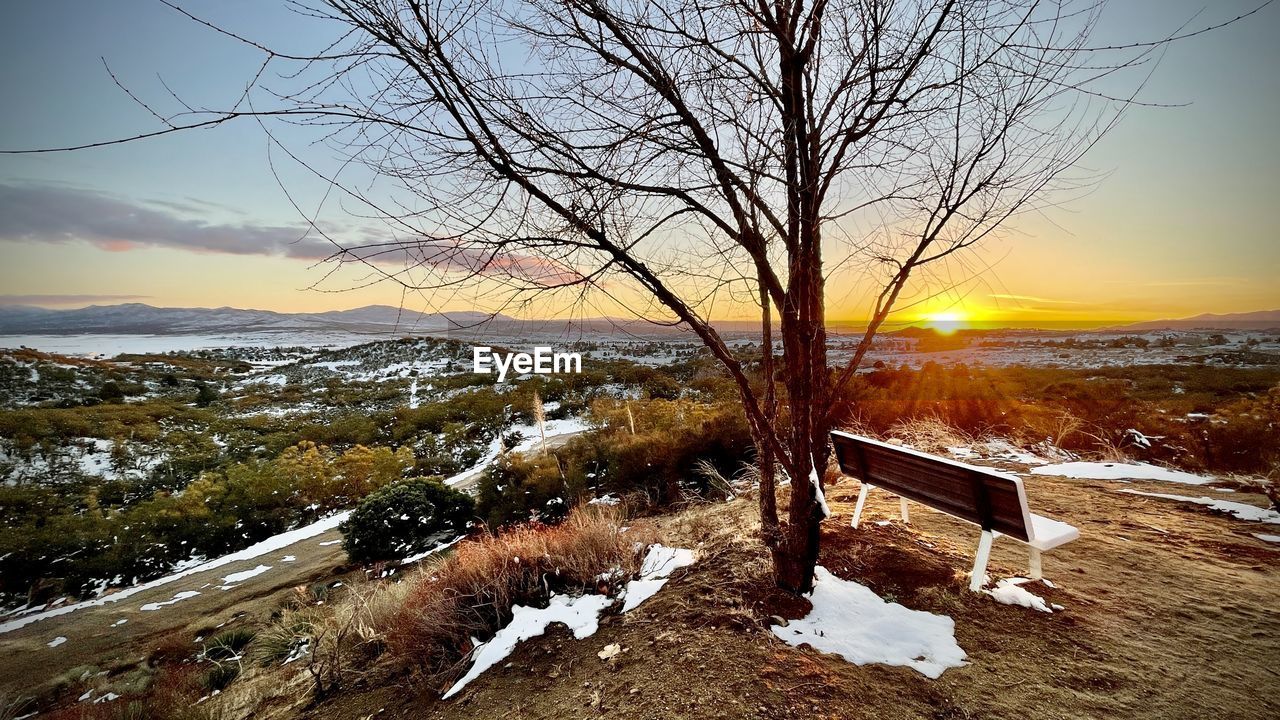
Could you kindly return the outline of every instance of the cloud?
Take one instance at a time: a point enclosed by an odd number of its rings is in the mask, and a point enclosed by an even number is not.
[[[5,294],[0,296],[0,306],[27,305],[43,306],[80,305],[102,302],[110,303],[132,301],[147,299],[153,297],[148,295],[90,294]]]
[[[1077,305],[1082,304],[1077,301],[1050,299],[1032,296],[1012,294],[997,294],[993,293],[988,296],[994,299],[1002,299],[1047,304],[1054,304]]]
[[[81,240],[108,251],[124,251],[147,247],[156,247],[238,255],[271,255],[313,260],[324,259],[336,250],[330,242],[308,235],[306,227],[245,223],[233,224],[217,223],[177,214],[173,205],[161,208],[130,202],[100,192],[57,186],[0,184],[0,240],[17,242],[67,243]]]
[[[398,243],[366,228],[360,228],[350,250],[344,251],[306,226],[211,222],[198,217],[203,201],[186,202],[156,201],[138,203],[95,191],[62,186],[0,184],[0,241],[55,244],[86,242],[109,252],[124,252],[142,248],[167,248],[203,253],[272,256],[314,261],[329,259],[341,254],[343,261],[364,261],[381,264],[425,266],[443,270],[495,276],[515,277],[546,284],[572,282],[582,277],[567,265],[545,258],[509,252],[492,254],[470,245],[423,238]]]

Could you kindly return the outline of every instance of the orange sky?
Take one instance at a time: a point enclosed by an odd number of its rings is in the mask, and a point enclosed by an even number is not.
[[[1057,208],[1016,218],[1004,234],[945,272],[920,278],[898,320],[950,313],[980,321],[1091,324],[1280,308],[1280,233],[1272,211],[1280,194],[1280,72],[1280,7],[1271,7],[1249,21],[1171,47],[1146,90],[1148,99],[1182,107],[1137,109],[1087,157],[1088,172],[1103,178],[1092,191]],[[255,250],[256,238],[288,237],[301,220],[273,176],[261,132],[252,123],[93,152],[0,158],[0,197],[18,198],[0,209],[0,303],[37,295],[50,307],[135,300],[161,306],[249,307],[287,311],[315,311],[400,302],[420,310],[501,309],[490,292],[414,297],[387,283],[362,288],[368,276],[348,270],[326,280],[326,270],[289,242]],[[120,93],[101,70],[104,56],[120,74],[152,81],[158,66],[184,88],[235,96],[260,60],[155,4],[107,4],[79,1],[76,23],[66,24],[56,4],[22,3],[0,28],[0,80],[9,95],[0,122],[0,147],[39,146],[128,134],[154,120]],[[834,322],[857,322],[868,316],[870,289],[855,262],[828,279],[828,316]],[[1165,24],[1197,14],[1200,0],[1135,0],[1119,4],[1109,22],[1117,28]],[[210,3],[207,11],[260,33],[300,33],[296,17],[265,3]],[[97,202],[150,214],[153,236],[147,241],[89,236]],[[585,309],[563,300],[507,312],[529,316],[593,316],[651,312],[645,299],[623,291],[616,304],[602,299]],[[295,173],[288,184],[307,205],[329,189]],[[722,301],[708,312],[719,318],[749,318],[752,309]],[[1253,2],[1226,0],[1213,11],[1227,17],[1253,7]],[[59,198],[77,194],[90,202],[78,217]],[[65,41],[51,46],[42,29],[55,24],[66,31]],[[31,214],[31,197],[48,199],[48,208]],[[211,236],[236,250],[211,251]]]

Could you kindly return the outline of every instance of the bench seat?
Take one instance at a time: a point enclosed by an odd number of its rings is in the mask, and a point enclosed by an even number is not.
[[[1031,537],[1027,543],[1032,547],[1042,551],[1047,551],[1079,538],[1079,530],[1073,526],[1063,522],[1032,513],[1030,515],[1032,528]]]

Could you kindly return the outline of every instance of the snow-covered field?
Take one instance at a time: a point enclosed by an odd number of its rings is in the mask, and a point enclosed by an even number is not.
[[[152,354],[221,348],[280,347],[303,346],[321,348],[342,348],[386,338],[380,336],[342,332],[259,332],[257,333],[193,335],[100,334],[50,335],[0,335],[0,348],[14,349],[24,347],[51,353],[77,357],[110,358],[122,354]]]

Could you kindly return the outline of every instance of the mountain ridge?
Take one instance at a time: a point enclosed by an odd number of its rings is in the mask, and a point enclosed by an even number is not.
[[[115,305],[92,305],[81,308],[62,310],[20,305],[0,307],[0,334],[174,334],[185,333],[305,330],[342,330],[356,332],[384,332],[397,329],[406,332],[436,332],[473,326],[489,320],[512,320],[507,316],[474,311],[427,313],[385,305],[372,305],[349,309],[314,313],[288,313],[247,308],[186,308],[158,307],[142,303],[124,303]]]

